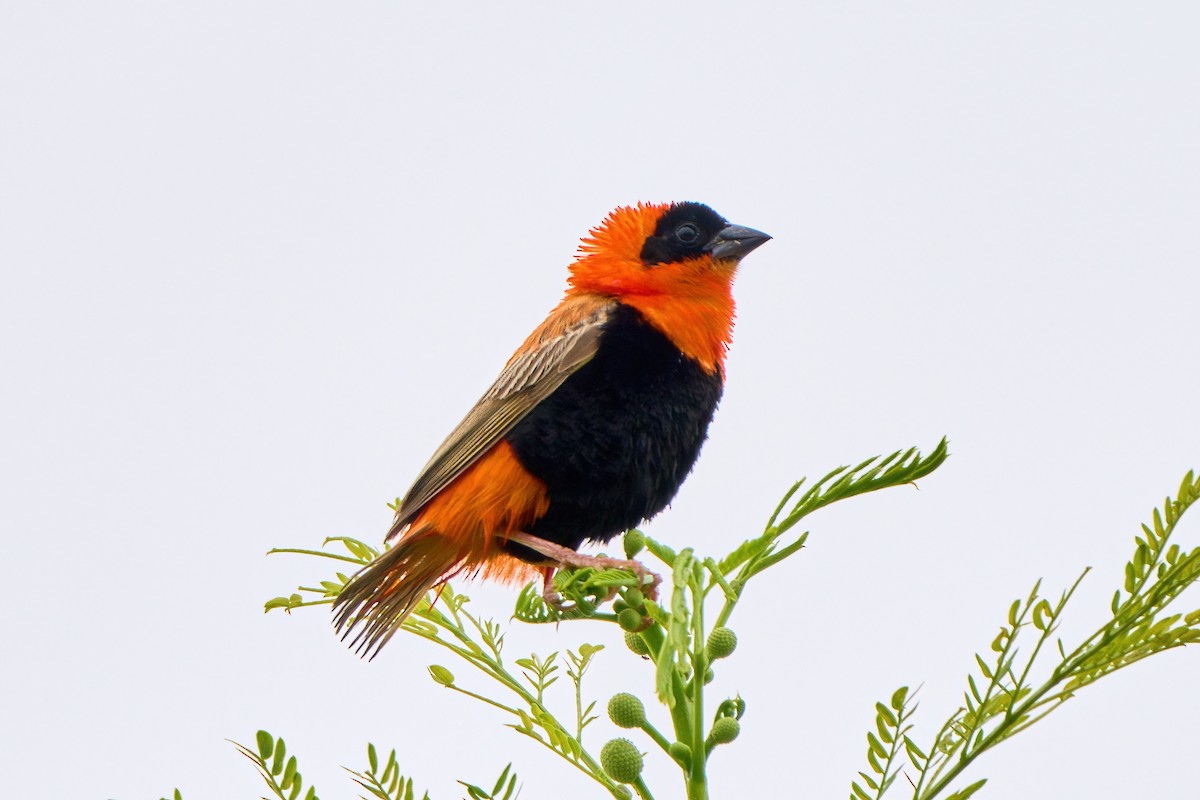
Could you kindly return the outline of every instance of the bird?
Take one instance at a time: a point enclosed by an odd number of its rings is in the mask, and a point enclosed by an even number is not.
[[[761,231],[731,223],[701,202],[641,203],[616,208],[581,240],[563,298],[517,349],[488,390],[438,448],[395,508],[395,517],[384,541],[395,542],[345,583],[334,603],[334,627],[362,655],[374,658],[428,591],[459,575],[523,584],[541,573],[550,598],[554,571],[560,567],[619,567],[647,574],[637,562],[578,553],[584,542],[603,543],[657,515],[670,503],[695,464],[724,388],[726,356],[736,315],[731,286],[742,258],[772,238]]]

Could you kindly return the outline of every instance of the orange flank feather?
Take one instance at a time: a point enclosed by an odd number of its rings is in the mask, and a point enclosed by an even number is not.
[[[546,513],[549,500],[544,482],[529,474],[516,459],[509,443],[501,441],[440,493],[421,511],[412,524],[410,531],[436,531],[446,547],[448,569],[451,573],[474,566],[481,566],[481,574],[488,579],[524,583],[536,575],[536,570],[529,564],[504,553],[497,545],[507,540],[510,534],[520,532]]]

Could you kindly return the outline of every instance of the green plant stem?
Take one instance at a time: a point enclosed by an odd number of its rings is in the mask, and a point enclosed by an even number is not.
[[[448,688],[465,695],[481,701],[496,708],[507,712],[519,718],[518,711],[490,698],[462,688],[452,683]]]
[[[973,762],[975,758],[1007,735],[1012,724],[1007,718],[992,731],[981,739],[978,746],[969,752],[964,751],[957,762],[950,766],[947,772],[932,783],[924,794],[914,795],[914,800],[924,800],[935,797]],[[1052,688],[1054,684],[1049,682],[1031,694],[1018,708],[1018,712],[1013,719],[1018,720]]]
[[[579,673],[578,679],[574,681],[575,687],[575,701],[577,730],[576,739],[582,744],[584,724],[584,716],[582,702],[581,683],[582,685],[582,672]]]
[[[290,612],[292,610],[305,607],[323,605],[330,605],[335,601],[334,597],[325,599],[308,601],[303,601],[290,606],[285,610]]]
[[[531,735],[520,728],[513,728],[519,732],[527,736],[582,772],[605,787],[614,797],[618,796],[618,785],[611,782],[598,763],[588,754],[584,751],[579,761],[564,756],[561,752],[557,750],[547,741]]]
[[[632,786],[642,800],[653,800],[653,796],[641,776],[640,775],[632,785]]]
[[[461,619],[457,610],[451,610],[457,624],[451,624],[449,618],[439,613],[434,617],[438,624],[469,647],[464,648],[435,636],[417,634],[454,652],[512,691],[532,708],[535,708],[562,731],[567,730],[540,700],[525,688],[518,679],[508,673],[499,657],[490,657],[461,630]],[[597,761],[580,744],[581,755],[578,761],[570,758],[564,758],[612,792],[616,791],[617,785],[611,782]],[[451,686],[458,691],[476,697],[504,710],[519,716],[516,711],[456,686]],[[561,757],[561,753],[548,743],[536,737],[531,737]]]
[[[707,670],[703,616],[704,595],[699,583],[699,577],[694,574],[690,582],[693,602],[692,617],[693,663],[692,686],[693,691],[692,704],[692,762],[687,787],[689,800],[704,800],[708,797],[706,771],[707,754],[705,750],[703,707],[704,680]]]
[[[670,743],[663,734],[656,729],[653,725],[646,721],[640,726],[640,730],[647,734],[666,754],[670,755]]]
[[[286,553],[310,555],[351,563],[362,566],[366,563],[360,559],[329,552],[308,549],[288,548],[273,548],[267,552],[267,555]]]
[[[669,708],[672,718],[674,732],[677,741],[686,742],[690,740],[691,720],[688,707],[687,696],[682,681],[676,673],[672,680],[672,693],[675,699],[674,704]],[[651,653],[658,653],[661,647],[665,633],[660,626],[654,625],[640,633]]]

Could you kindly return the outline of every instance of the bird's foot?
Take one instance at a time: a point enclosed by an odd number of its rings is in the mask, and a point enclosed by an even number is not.
[[[548,567],[543,570],[544,583],[543,598],[549,605],[557,610],[564,610],[563,599],[554,588],[552,579],[555,569],[560,567],[627,570],[639,578],[641,590],[648,599],[657,600],[657,588],[662,582],[661,576],[649,570],[642,564],[635,560],[586,555],[558,544],[524,533],[512,533],[508,538],[544,556],[555,563],[555,567]],[[613,588],[606,599],[612,599]]]

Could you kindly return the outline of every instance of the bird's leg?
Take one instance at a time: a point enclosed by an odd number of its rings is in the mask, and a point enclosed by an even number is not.
[[[554,567],[545,567],[543,574],[545,582],[543,592],[543,596],[547,603],[557,608],[561,608],[562,600],[554,590],[552,579],[555,569],[559,567],[606,569],[619,569],[633,572],[639,579],[642,592],[653,601],[657,596],[657,588],[662,580],[661,576],[648,570],[643,564],[634,560],[585,555],[571,549],[525,533],[518,532],[509,534],[508,540],[518,543],[544,556],[555,563]],[[550,602],[550,594],[557,598],[557,602]]]

